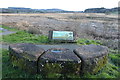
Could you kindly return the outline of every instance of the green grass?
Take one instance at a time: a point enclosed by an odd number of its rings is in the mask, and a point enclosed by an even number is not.
[[[18,69],[20,68],[13,67],[9,59],[9,51],[4,49],[2,51],[2,62],[3,60],[2,65],[3,69],[2,70],[2,77],[5,78],[35,78],[39,79],[38,78],[43,79],[45,78],[41,75],[40,74],[32,75],[28,73],[23,71],[24,70]],[[115,62],[111,59],[114,59],[113,56],[116,56],[115,60],[116,59],[119,59],[118,55],[119,57],[120,55],[117,54],[113,55],[111,52],[109,55],[109,61],[108,62],[97,74],[93,75],[86,75],[81,77],[77,76],[71,76],[73,75],[70,76],[69,74],[68,78],[118,78],[120,75],[120,69],[119,71],[120,66],[116,65],[117,64],[119,63],[113,63]],[[51,76],[55,78],[61,75],[53,74],[55,75],[52,74],[48,76],[51,77]]]
[[[12,31],[16,31],[16,33],[8,35],[3,35],[1,40],[0,38],[0,42],[13,43],[48,43],[48,37],[43,35],[38,35],[27,33],[29,32],[19,30],[12,28],[0,25],[0,27],[4,27],[2,28]]]
[[[36,35],[28,33],[24,31],[17,31],[19,32],[12,34],[8,35],[4,35],[2,38],[4,39],[1,41],[5,42],[10,43],[48,43],[48,39],[47,36],[40,35]]]
[[[9,60],[9,55],[8,57],[9,51],[4,49],[2,51],[2,77],[5,78],[32,78],[41,77],[41,75],[36,76],[38,75],[32,75],[23,71],[18,68],[14,68],[11,64],[11,62]]]
[[[120,66],[120,52],[117,51],[119,50],[110,50],[111,55],[110,53],[109,56],[109,57],[113,63],[115,63],[116,66]],[[113,53],[115,54],[112,54]]]
[[[5,31],[0,30],[0,34],[1,33]]]
[[[81,38],[83,39],[79,38],[81,39],[76,40],[77,44],[82,45],[87,45],[92,44],[101,45],[102,43],[98,40],[93,40],[85,39]]]
[[[19,31],[16,33],[8,35],[4,35],[3,38],[3,42],[12,43],[50,43],[47,36],[41,35],[39,35],[31,34],[25,31]],[[77,42],[77,44],[82,45],[86,45],[93,44],[100,45],[101,44],[100,41],[95,40],[97,41],[93,40],[83,39],[79,39],[75,42]]]
[[[0,47],[0,80],[2,77],[2,49]]]
[[[13,34],[7,35],[3,35],[2,40],[0,40],[1,41],[9,43],[38,43],[36,44],[41,43],[51,43],[53,42],[49,42],[48,37],[43,35],[37,35],[29,33],[25,31],[18,30],[4,26],[2,26],[3,28],[14,31],[16,30],[17,32]],[[87,45],[92,44],[101,45],[101,42],[97,40],[82,39],[78,39],[77,41],[76,39],[77,44],[82,45]],[[55,41],[54,43],[56,43]]]

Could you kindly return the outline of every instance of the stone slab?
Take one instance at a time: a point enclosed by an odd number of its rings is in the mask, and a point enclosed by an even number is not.
[[[80,71],[81,61],[77,56],[77,55],[74,54],[74,52],[68,49],[64,48],[53,48],[48,50],[40,57],[38,63],[39,61],[39,69],[40,73],[47,75],[51,74],[49,73],[62,74],[79,74]]]
[[[44,53],[44,49],[41,48],[36,46],[37,45],[25,43],[20,43],[18,44],[13,44],[9,46],[9,48],[10,54],[9,52],[10,58],[11,60],[13,65],[16,66],[17,66],[31,73],[37,73],[37,62],[40,55]]]
[[[35,45],[42,48],[45,50],[47,50],[53,48],[66,48],[71,50],[72,52],[75,48],[76,50],[80,45],[75,44],[71,43],[67,44],[69,43],[65,43],[63,44],[64,43],[58,44],[47,45],[49,44],[45,45]]]
[[[108,49],[107,47],[98,45],[90,44],[92,45],[85,45],[81,46],[73,51],[76,53],[74,54],[78,55],[78,56],[81,60],[81,66],[82,64],[81,69],[81,73],[84,74],[90,73],[91,74],[95,74],[96,73],[107,63]]]
[[[95,58],[93,57],[98,57],[108,54],[108,48],[104,46],[91,44],[90,45],[86,45],[80,46],[73,51],[80,57],[80,58],[85,60],[86,59]]]

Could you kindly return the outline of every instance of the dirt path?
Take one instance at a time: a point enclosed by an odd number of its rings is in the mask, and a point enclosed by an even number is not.
[[[2,28],[0,28],[1,31],[4,31],[0,33],[0,35],[6,35],[14,33],[17,33],[14,31],[10,31],[6,29]]]
[[[0,33],[0,35],[6,35],[14,33],[15,33],[17,32],[10,31],[7,31]]]
[[[7,49],[8,50],[9,45],[5,44],[0,44],[0,50],[2,48],[3,49]]]

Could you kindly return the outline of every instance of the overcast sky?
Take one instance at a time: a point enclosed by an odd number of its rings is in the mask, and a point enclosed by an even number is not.
[[[118,7],[118,3],[120,0],[0,0],[0,8],[15,7],[23,7],[35,9],[48,9],[55,8],[72,11],[82,11],[88,8],[102,8],[100,7],[111,8]]]

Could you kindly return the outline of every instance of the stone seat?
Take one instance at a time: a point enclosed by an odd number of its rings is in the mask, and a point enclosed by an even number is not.
[[[64,48],[51,48],[53,49],[48,49],[39,59],[38,64],[39,68],[39,72],[43,74],[43,75],[56,74],[77,74],[79,75],[81,63],[81,60],[77,57],[78,56],[74,54],[74,52],[68,49]]]
[[[82,64],[81,69],[81,73],[86,74],[84,73],[88,73],[92,74],[96,73],[106,64],[107,60],[108,52],[108,48],[104,46],[91,44],[92,45],[85,45],[81,46],[78,48],[74,50],[75,54],[78,55],[78,56],[81,60],[81,66]]]
[[[80,75],[90,73],[90,74],[94,74],[98,72],[106,63],[107,61],[108,52],[108,48],[104,46],[99,45],[95,45],[91,44],[92,45],[86,45],[78,46],[78,48],[74,49],[75,50],[64,48],[58,48],[58,47],[45,50],[41,48],[41,44],[40,46],[33,45],[35,44],[23,43],[19,43],[17,44],[11,44],[9,47],[9,53],[10,59],[13,65],[25,70],[26,71],[31,73],[34,74],[38,73],[44,75],[44,76],[48,76],[52,74],[65,75],[69,74],[72,75]]]
[[[20,67],[20,68],[25,70],[29,72],[35,74],[33,73],[37,73],[37,62],[40,55],[43,54],[44,50],[44,49],[41,48],[36,46],[37,45],[24,43],[20,43],[18,44],[11,44],[9,47],[10,54],[9,52],[10,59],[13,65],[13,66],[17,66]]]

